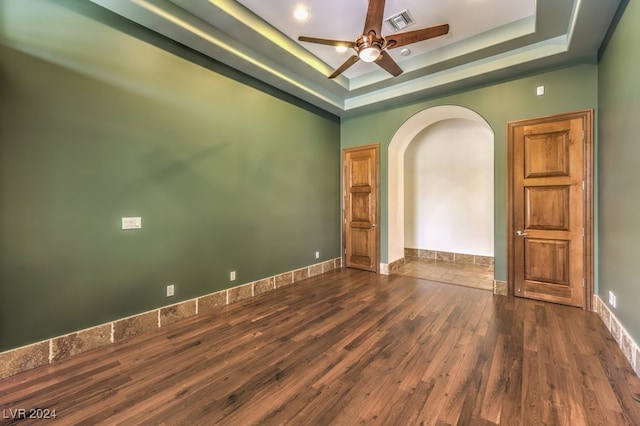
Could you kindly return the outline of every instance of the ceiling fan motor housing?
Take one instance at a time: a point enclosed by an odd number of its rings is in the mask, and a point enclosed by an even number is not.
[[[382,37],[377,37],[372,31],[367,35],[361,35],[356,39],[354,47],[360,59],[366,62],[374,62],[379,56],[381,51],[386,48],[386,40]]]

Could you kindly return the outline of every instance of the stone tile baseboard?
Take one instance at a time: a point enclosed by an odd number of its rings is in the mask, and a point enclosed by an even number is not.
[[[614,339],[620,347],[623,353],[629,362],[636,375],[640,377],[640,349],[638,345],[631,337],[608,307],[597,294],[594,297],[594,302],[595,310],[604,323]]]
[[[496,280],[494,278],[493,285],[493,293],[496,295],[504,296],[508,296],[508,285],[506,281]]]
[[[405,248],[405,258],[418,258],[433,259],[459,263],[473,264],[490,266],[494,265],[494,258],[490,256],[484,256],[441,251],[413,248]]]
[[[394,272],[401,268],[401,267],[405,265],[405,259],[404,257],[400,259],[399,259],[388,264],[382,263],[380,265],[380,274],[387,275],[389,275]]]
[[[0,379],[8,377],[34,368],[66,359],[84,352],[114,343],[195,315],[210,312],[219,307],[289,285],[302,280],[343,267],[341,257],[330,260],[216,292],[128,317],[49,339],[0,353]]]

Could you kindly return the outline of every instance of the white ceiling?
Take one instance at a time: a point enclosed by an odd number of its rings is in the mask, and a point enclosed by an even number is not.
[[[416,23],[401,32],[447,23],[451,34],[410,45],[411,55],[403,57],[398,49],[388,51],[405,72],[395,78],[374,64],[359,62],[336,79],[330,80],[326,77],[355,52],[337,53],[333,47],[296,41],[299,35],[352,41],[362,33],[368,1],[362,0],[91,0],[96,3],[135,22],[334,114],[344,116],[396,103],[434,96],[451,90],[485,84],[567,63],[593,61],[621,0],[390,0],[386,1],[384,18],[407,9]],[[293,17],[294,9],[303,4],[311,14],[302,23]],[[383,36],[393,33],[392,27],[383,24]]]
[[[444,47],[526,18],[533,19],[535,12],[535,0],[491,0],[491,8],[486,8],[487,0],[449,0],[429,1],[407,0],[386,0],[384,19],[406,10],[414,20],[414,24],[399,32],[409,31],[446,23],[450,26],[449,35],[414,44],[409,47],[412,53],[407,57],[400,56],[400,49],[389,51],[394,60],[400,64],[433,50]],[[367,0],[325,0],[321,2],[292,0],[271,1],[257,0],[239,0],[241,4],[286,35],[295,41],[301,35],[352,41],[362,33],[368,4]],[[333,47],[300,42],[301,46],[308,50],[333,68],[339,67],[355,51],[351,50],[339,54]],[[359,62],[343,74],[350,79],[378,70],[377,66]],[[309,18],[302,22],[296,20],[293,15],[293,11],[302,5],[309,11]],[[386,22],[383,26],[383,36],[396,32]],[[455,13],[464,9],[467,13]]]

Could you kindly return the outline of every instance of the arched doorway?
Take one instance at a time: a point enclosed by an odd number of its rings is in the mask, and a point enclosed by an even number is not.
[[[463,107],[451,105],[446,105],[430,108],[422,111],[409,118],[398,130],[394,135],[389,146],[388,153],[388,258],[389,265],[396,261],[404,259],[405,242],[405,153],[410,144],[415,141],[417,137],[432,125],[448,120],[467,121],[481,128],[490,133],[492,153],[493,151],[493,131],[485,119],[474,111]],[[493,176],[494,170],[487,170]],[[491,196],[493,205],[493,192]]]

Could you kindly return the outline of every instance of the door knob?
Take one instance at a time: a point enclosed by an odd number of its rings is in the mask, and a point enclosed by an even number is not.
[[[373,228],[377,227],[376,226],[376,224],[374,223],[370,226]]]
[[[528,235],[527,233],[520,230],[517,230],[516,232],[517,236],[524,237]]]

